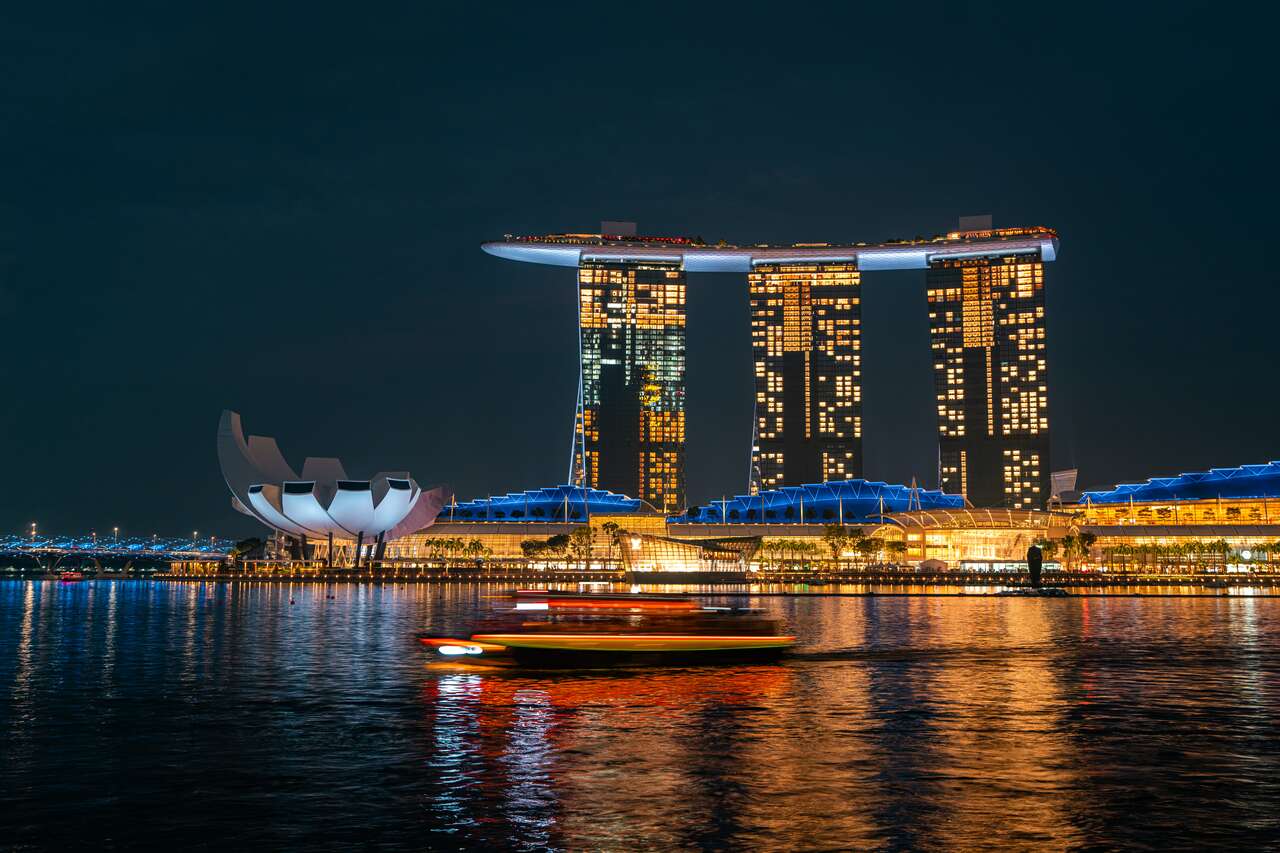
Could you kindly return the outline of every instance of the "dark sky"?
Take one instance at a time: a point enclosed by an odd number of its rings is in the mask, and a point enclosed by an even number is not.
[[[288,456],[341,455],[352,474],[407,467],[422,483],[450,482],[463,498],[562,481],[577,377],[573,272],[497,260],[478,245],[503,234],[595,229],[601,219],[636,219],[645,233],[692,234],[734,242],[886,239],[944,232],[963,214],[993,213],[997,225],[1048,224],[1061,232],[1061,259],[1047,268],[1053,467],[1079,466],[1082,486],[1280,458],[1277,329],[1274,15],[1226,5],[1086,8],[1077,4],[872,4],[853,13],[777,4],[762,8],[610,4],[565,11],[551,4],[261,5],[199,13],[192,4],[13,4],[0,21],[0,301],[9,404],[0,416],[6,459],[0,529],[99,530],[252,533],[257,525],[233,513],[215,461],[214,433],[221,408],[239,409],[249,431],[276,436]],[[922,273],[865,275],[865,443],[871,477],[932,484],[936,449]],[[699,502],[745,486],[751,384],[745,282],[740,275],[690,275],[689,488]]]

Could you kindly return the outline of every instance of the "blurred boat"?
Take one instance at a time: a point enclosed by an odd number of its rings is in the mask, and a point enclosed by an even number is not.
[[[420,633],[418,640],[444,658],[556,666],[759,661],[776,658],[794,645],[796,637],[781,633],[779,621],[749,608],[706,607],[688,596],[626,592],[518,590],[506,599],[505,606],[487,617],[467,637],[446,637]]]
[[[1068,597],[1072,594],[1060,587],[1015,587],[996,592],[995,595],[1000,596],[1035,597]]]

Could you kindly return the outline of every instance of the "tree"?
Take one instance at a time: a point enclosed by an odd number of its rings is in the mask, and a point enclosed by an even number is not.
[[[587,567],[587,562],[592,552],[593,532],[589,526],[584,525],[574,529],[570,535],[569,547],[582,566],[584,571]]]
[[[460,550],[463,555],[470,559],[474,559],[478,563],[485,557],[493,553],[477,538],[473,538],[467,542]]]
[[[1229,543],[1224,539],[1220,539],[1211,544],[1215,553],[1220,555],[1220,566],[1224,572],[1232,549]]]
[[[527,539],[521,541],[520,546],[523,556],[527,559],[532,559],[542,554],[546,551],[546,540]]]
[[[850,538],[849,532],[841,524],[826,525],[822,539],[830,551],[837,570],[839,572],[841,555]]]
[[[1093,548],[1097,540],[1097,536],[1093,533],[1081,531],[1078,535],[1077,540],[1082,560],[1086,560],[1090,557]]]
[[[611,521],[606,521],[601,526],[601,530],[608,536],[608,558],[611,565],[613,561],[614,551],[618,543],[618,538],[623,531],[618,523]]]
[[[778,557],[780,552],[779,547],[780,540],[774,539],[763,539],[761,543],[760,550],[770,570],[774,569],[774,560]]]
[[[257,537],[247,538],[236,543],[229,553],[229,557],[234,560],[262,559],[265,545],[263,540]]]
[[[907,550],[907,546],[905,541],[897,540],[891,540],[885,543],[885,549],[893,558],[895,562],[901,560],[904,556]]]
[[[557,534],[548,538],[546,542],[546,551],[556,557],[566,557],[569,551],[570,543],[570,536],[567,534]],[[567,561],[565,567],[567,570]]]
[[[872,558],[880,549],[882,541],[874,537],[868,537],[864,535],[859,531],[857,537],[853,540],[852,545],[862,559],[864,567]]]
[[[1079,544],[1079,540],[1077,534],[1067,534],[1061,541],[1062,550],[1068,573],[1072,570],[1075,556],[1078,552]]]

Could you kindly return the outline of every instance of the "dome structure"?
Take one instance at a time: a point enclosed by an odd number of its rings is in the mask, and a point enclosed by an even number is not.
[[[306,457],[300,477],[283,457],[273,437],[244,436],[239,413],[223,410],[218,431],[217,448],[222,474],[232,494],[232,507],[274,529],[299,538],[378,539],[392,541],[430,526],[452,495],[444,486],[425,491],[405,472],[381,472],[367,480],[350,479],[337,458]]]
[[[740,495],[689,508],[683,516],[672,517],[670,521],[684,523],[863,523],[878,520],[883,514],[918,509],[965,507],[964,496],[864,479],[850,479],[764,490],[754,495]]]
[[[571,485],[560,485],[462,502],[449,506],[445,513],[451,521],[498,521],[553,522],[562,523],[582,521],[594,514],[658,514],[657,510],[645,501],[609,491]]]

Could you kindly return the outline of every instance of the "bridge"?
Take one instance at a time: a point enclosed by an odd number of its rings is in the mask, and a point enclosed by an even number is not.
[[[216,537],[199,538],[99,536],[92,534],[73,536],[14,535],[0,536],[0,576],[18,574],[39,574],[73,570],[117,574],[127,574],[135,571],[164,569],[171,563],[181,561],[217,561],[225,559],[235,546],[235,541]]]

